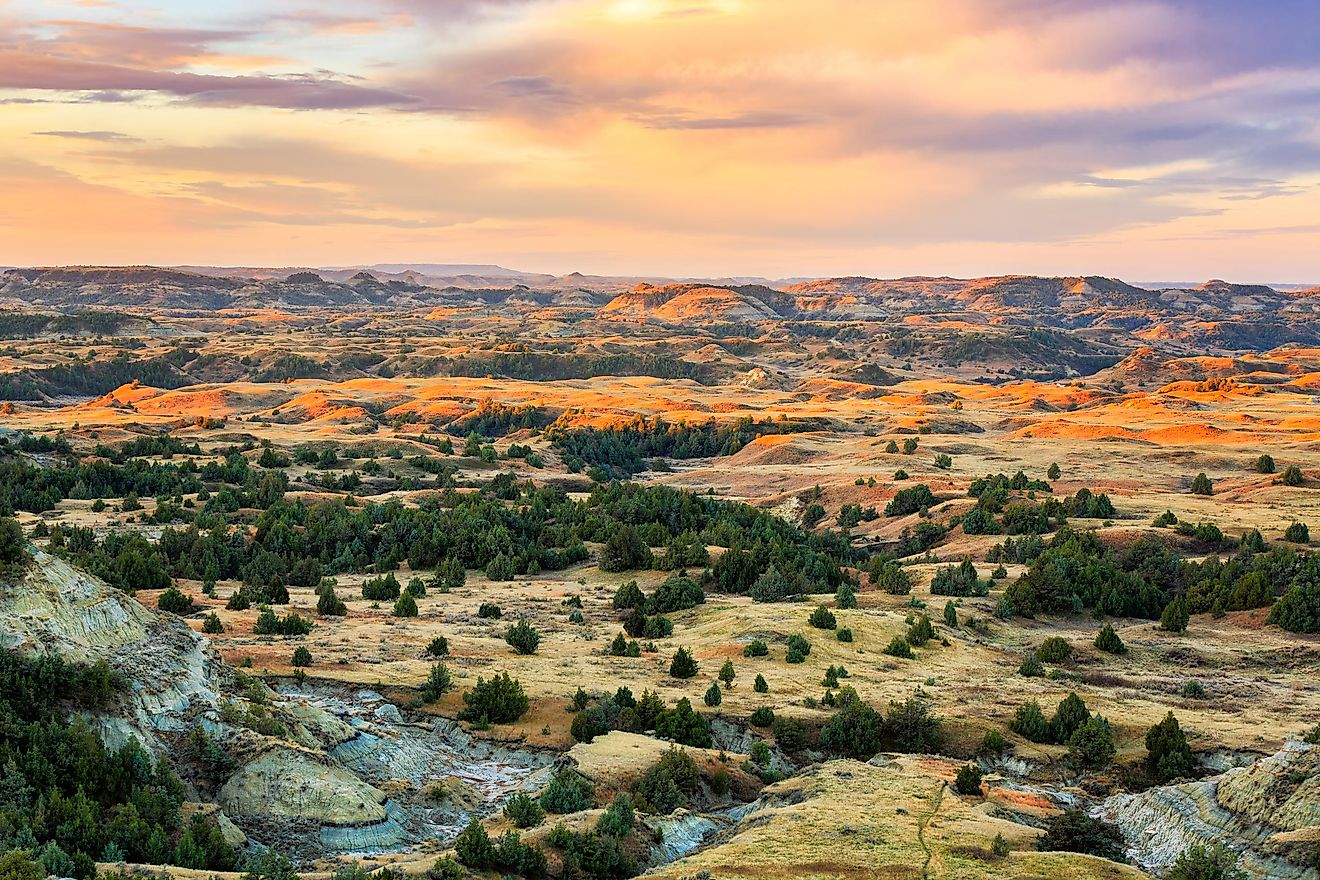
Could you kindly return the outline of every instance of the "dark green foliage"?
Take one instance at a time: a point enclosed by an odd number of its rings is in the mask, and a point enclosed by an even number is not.
[[[189,614],[194,610],[193,597],[185,594],[172,586],[161,593],[158,599],[158,607],[163,611],[181,614]]]
[[[700,775],[696,762],[686,751],[671,747],[640,779],[635,788],[635,793],[646,811],[663,815],[667,815],[677,809],[687,805],[691,796],[697,792]]]
[[[295,612],[291,611],[281,618],[272,610],[267,608],[260,613],[254,625],[253,633],[259,635],[301,636],[310,633],[312,626],[311,621],[301,617]]]
[[[1213,483],[1204,472],[1196,475],[1191,482],[1190,489],[1192,494],[1207,496],[1213,495]]]
[[[1097,608],[1107,615],[1155,618],[1166,604],[1179,579],[1179,561],[1164,543],[1153,537],[1138,540],[1119,555],[1105,547],[1093,533],[1061,529],[1022,577],[1006,588],[1004,599],[1014,613],[1025,616],[1047,613],[1061,614],[1074,613],[1080,608]]]
[[[490,581],[501,582],[512,581],[517,573],[514,561],[507,555],[503,553],[499,553],[489,561],[485,569],[485,575]]]
[[[946,602],[943,611],[943,616],[946,626],[953,628],[957,628],[959,624],[956,604],[952,599]]]
[[[1288,466],[1284,471],[1279,480],[1282,485],[1293,487],[1302,486],[1306,480],[1303,473],[1298,465],[1294,464]]]
[[[1052,481],[1057,481],[1061,476],[1061,469],[1057,463],[1052,463],[1047,470],[1047,478]]]
[[[1268,454],[1262,454],[1257,459],[1254,466],[1256,472],[1263,474],[1273,474],[1276,470],[1276,465],[1274,459]]]
[[[574,813],[591,808],[594,798],[594,787],[588,779],[571,770],[565,769],[557,772],[539,798],[539,806],[548,813],[561,814]]]
[[[1305,564],[1292,585],[1279,599],[1271,609],[1268,622],[1291,632],[1309,634],[1320,633],[1320,558],[1312,557]]]
[[[886,506],[884,513],[886,517],[893,517],[910,515],[935,505],[937,501],[934,495],[926,484],[918,484],[911,487],[899,490]]]
[[[449,655],[450,651],[449,644],[447,638],[443,636],[439,636],[432,639],[427,648],[427,653],[433,657],[444,657]]]
[[[1147,751],[1146,769],[1156,781],[1163,783],[1174,779],[1191,777],[1194,769],[1194,760],[1185,735],[1173,713],[1169,712],[1163,720],[1149,729],[1145,739]]]
[[[979,580],[975,566],[970,559],[965,558],[957,567],[951,566],[940,568],[933,577],[930,587],[932,595],[963,597],[985,595],[988,590],[987,586]]]
[[[630,525],[621,525],[609,536],[602,551],[599,565],[602,571],[619,572],[650,567],[653,558],[651,549],[641,537],[636,529]]]
[[[1301,544],[1309,544],[1310,541],[1309,528],[1306,523],[1298,522],[1293,522],[1286,529],[1284,535],[1284,540],[1294,543]]]
[[[635,876],[638,872],[638,865],[622,846],[618,839],[594,831],[584,832],[573,832],[561,824],[555,826],[547,837],[547,843],[561,850],[563,867],[562,876],[573,878],[589,878],[593,880],[620,880]]]
[[[883,748],[886,735],[885,719],[878,711],[860,699],[852,688],[844,687],[835,699],[838,709],[830,721],[821,731],[821,746],[834,754],[867,760]]]
[[[1018,674],[1024,677],[1040,677],[1044,676],[1046,671],[1044,666],[1034,653],[1026,656],[1021,662],[1018,669]]]
[[[333,586],[325,586],[320,591],[317,604],[317,614],[324,616],[344,616],[348,613],[345,603],[337,597]]]
[[[1179,690],[1180,696],[1190,699],[1204,699],[1208,696],[1204,687],[1199,681],[1193,680],[1188,680]]]
[[[518,623],[507,628],[503,638],[519,655],[530,655],[534,653],[539,645],[540,637],[539,632],[524,619],[520,619]]]
[[[722,702],[722,693],[718,684],[712,683],[704,694],[703,699],[706,706],[711,707],[718,707]]]
[[[781,716],[777,716],[772,725],[772,733],[779,748],[786,752],[798,752],[806,746],[806,736],[805,729],[801,723],[794,719]]]
[[[1045,639],[1035,652],[1036,658],[1042,662],[1058,664],[1071,660],[1073,653],[1073,648],[1067,640],[1058,636],[1050,636]]]
[[[522,791],[512,796],[503,808],[503,814],[516,828],[525,829],[538,825],[544,820],[545,812],[538,802]]]
[[[723,683],[726,688],[731,688],[736,676],[736,672],[731,660],[727,659],[722,665],[716,677]]]
[[[749,658],[769,655],[769,649],[765,642],[760,640],[753,640],[744,647],[743,656]]]
[[[983,775],[979,766],[975,764],[966,764],[959,769],[954,782],[954,788],[960,794],[979,797],[982,793],[982,785]]]
[[[498,619],[502,617],[502,610],[498,604],[488,602],[484,602],[479,606],[478,613],[478,617],[484,619]]]
[[[749,717],[749,723],[754,726],[763,728],[768,727],[773,724],[775,717],[773,710],[767,706],[762,706],[754,710]]]
[[[494,675],[490,680],[479,677],[476,685],[462,696],[466,707],[459,714],[460,719],[474,722],[511,723],[519,719],[529,709],[529,702],[520,683],[505,672]]]
[[[673,656],[669,670],[670,676],[680,679],[686,679],[694,677],[698,671],[698,665],[688,648],[680,647]]]
[[[803,663],[811,651],[811,645],[804,637],[799,634],[792,634],[787,641],[786,662],[792,664]]]
[[[964,533],[970,535],[996,535],[1001,533],[1001,529],[998,523],[990,512],[980,507],[976,507],[963,516],[961,523]]]
[[[221,634],[226,631],[219,617],[215,612],[211,612],[206,617],[203,624],[202,631],[207,634]]]
[[[306,667],[311,665],[313,661],[310,651],[304,646],[298,646],[293,653],[291,662],[294,667]]]
[[[1239,867],[1239,860],[1237,854],[1222,844],[1217,844],[1212,846],[1193,845],[1183,852],[1164,875],[1164,880],[1248,880],[1249,875]]]
[[[887,655],[903,659],[914,659],[914,655],[908,642],[903,636],[894,636],[889,645],[882,651]]]
[[[857,608],[857,601],[855,589],[852,584],[848,582],[843,582],[838,588],[835,599],[836,607],[844,610]]]
[[[817,607],[809,617],[809,624],[813,627],[821,629],[834,629],[837,624],[835,615],[828,610],[825,606],[822,605]]]
[[[1111,654],[1120,655],[1126,654],[1128,650],[1110,623],[1106,623],[1097,635],[1094,641],[1095,648]]]
[[[455,840],[454,847],[458,862],[468,868],[481,871],[491,867],[495,864],[496,851],[485,829],[475,816]]]
[[[362,595],[364,599],[375,601],[393,601],[399,598],[401,591],[398,581],[392,571],[381,577],[373,578],[364,582],[361,589]]]
[[[934,629],[928,617],[923,614],[914,621],[907,631],[906,638],[907,643],[913,647],[922,647],[935,637]]]
[[[1028,740],[1037,743],[1047,743],[1053,740],[1049,724],[1045,718],[1038,703],[1032,701],[1018,708],[1012,721],[1009,725],[1009,729]]]
[[[418,614],[418,607],[412,593],[404,591],[395,602],[393,608],[393,616],[398,617],[416,617]]]
[[[1070,810],[1053,819],[1047,827],[1045,834],[1038,839],[1037,848],[1042,851],[1062,851],[1082,853],[1098,856],[1115,861],[1122,861],[1125,844],[1121,832],[1113,824],[1092,818],[1081,810]]]
[[[782,574],[777,567],[771,565],[759,576],[749,589],[748,593],[752,600],[758,602],[772,602],[781,601],[793,593],[793,586]]]
[[[428,673],[428,677],[422,689],[423,700],[428,703],[435,703],[447,692],[453,689],[454,685],[451,675],[446,664],[442,662],[432,665]]]
[[[626,792],[620,792],[597,822],[596,831],[602,835],[615,838],[625,837],[634,827],[636,819],[632,800]]]
[[[908,595],[911,591],[912,585],[910,577],[900,564],[895,561],[882,559],[878,556],[869,569],[868,573],[871,582],[874,587],[892,595]]]
[[[638,608],[644,606],[646,598],[635,580],[630,580],[620,586],[613,597],[613,607],[618,610]]]
[[[671,740],[677,743],[702,748],[710,747],[712,740],[708,724],[700,714],[693,710],[690,701],[686,698],[681,698],[673,709],[665,710],[661,712],[655,722],[655,732],[658,737]]]
[[[654,614],[661,614],[690,609],[705,602],[705,594],[699,584],[686,576],[672,576],[662,583],[646,603],[647,612]]]
[[[1186,632],[1190,617],[1186,600],[1180,595],[1175,597],[1165,608],[1160,618],[1160,628],[1166,631],[1180,634]]]
[[[836,630],[836,637],[839,642],[849,643],[853,642],[853,632],[851,628],[841,627]]]
[[[1097,770],[1103,768],[1113,759],[1115,752],[1114,738],[1108,722],[1098,714],[1090,717],[1071,734],[1067,741],[1069,761],[1079,770]]]
[[[758,673],[754,681],[753,688],[756,693],[768,693],[769,690],[768,685],[763,675]]]

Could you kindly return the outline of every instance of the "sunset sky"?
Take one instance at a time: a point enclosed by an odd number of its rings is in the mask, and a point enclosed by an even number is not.
[[[1091,0],[395,0],[156,2],[0,0],[0,263],[327,265],[382,262],[490,262],[533,271],[687,275],[1109,274],[1140,281],[1203,280],[1320,282],[1320,18],[1313,0]]]

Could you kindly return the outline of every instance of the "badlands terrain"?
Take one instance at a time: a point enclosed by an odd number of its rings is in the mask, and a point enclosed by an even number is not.
[[[172,877],[358,875],[379,868],[442,879],[462,876],[732,878],[1320,878],[1320,561],[1310,554],[1320,529],[1320,291],[1212,283],[1157,289],[1101,278],[675,280],[518,274],[491,265],[333,269],[66,268],[0,272],[0,603],[5,719],[0,834],[59,876],[166,870]]]

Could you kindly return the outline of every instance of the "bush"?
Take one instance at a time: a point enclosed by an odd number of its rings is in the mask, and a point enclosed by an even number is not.
[[[1204,472],[1198,474],[1193,479],[1190,486],[1190,490],[1192,494],[1207,496],[1213,495],[1213,483]]]
[[[0,517],[0,565],[6,566],[25,563],[28,559],[27,542],[20,525],[16,518],[7,515]]]
[[[736,672],[731,660],[726,659],[719,671],[717,677],[727,688],[731,688],[736,676]]]
[[[975,566],[970,559],[964,558],[959,566],[948,566],[938,569],[932,579],[930,589],[932,595],[963,597],[986,594],[987,589],[979,580]]]
[[[293,667],[306,667],[312,664],[312,656],[309,650],[304,646],[298,646],[293,653],[291,662]]]
[[[516,570],[513,560],[503,553],[498,553],[487,565],[485,575],[489,580],[497,582],[505,582],[513,580],[516,574]]]
[[[1166,631],[1181,634],[1186,632],[1190,617],[1188,607],[1183,597],[1179,594],[1165,608],[1161,616],[1160,628]]]
[[[1057,664],[1066,662],[1072,658],[1073,648],[1067,640],[1058,636],[1052,636],[1045,639],[1035,652],[1036,658],[1042,662]]]
[[[390,572],[383,577],[374,578],[364,582],[361,588],[362,595],[364,599],[375,601],[391,601],[397,599],[401,592],[400,586],[394,574]]]
[[[588,809],[592,806],[594,797],[594,787],[591,782],[579,774],[569,769],[564,769],[555,773],[545,790],[539,797],[539,805],[545,812],[557,814],[569,814]]]
[[[689,797],[697,791],[699,780],[699,771],[695,761],[686,751],[671,747],[659,760],[646,771],[635,787],[635,792],[649,811],[666,816],[679,808],[687,805]]]
[[[687,698],[681,698],[673,709],[660,712],[655,725],[656,734],[659,738],[668,739],[680,744],[703,748],[711,747],[712,739],[708,724],[702,716],[693,710],[691,703]]]
[[[819,605],[812,613],[808,622],[812,627],[820,629],[834,629],[837,624],[835,615],[828,610],[825,606]]]
[[[957,628],[959,624],[957,610],[957,606],[953,600],[948,600],[945,605],[943,611],[943,616],[946,626],[953,628]]]
[[[923,614],[909,627],[906,636],[906,641],[913,647],[924,647],[930,640],[935,638],[935,632],[929,618]]]
[[[1009,725],[1009,729],[1028,740],[1035,743],[1048,743],[1052,739],[1050,727],[1038,703],[1033,700],[1018,708],[1013,719]]]
[[[1248,880],[1248,874],[1239,867],[1238,855],[1224,845],[1218,844],[1209,847],[1194,844],[1181,854],[1164,876],[1164,880]]]
[[[1021,662],[1018,669],[1018,674],[1024,677],[1040,677],[1044,676],[1046,671],[1044,666],[1035,654],[1028,654]]]
[[[835,599],[836,607],[843,610],[853,609],[857,608],[857,600],[855,590],[851,583],[845,581],[837,588]]]
[[[811,650],[811,645],[805,638],[798,634],[794,634],[789,637],[787,641],[786,662],[792,664],[798,664],[804,662]]]
[[[1111,654],[1120,655],[1126,654],[1128,649],[1111,625],[1107,622],[1096,637],[1094,643],[1095,647],[1100,650]]]
[[[1047,827],[1045,834],[1038,839],[1037,848],[1042,851],[1065,851],[1095,855],[1115,861],[1122,861],[1125,844],[1121,833],[1114,824],[1090,817],[1082,810],[1070,810],[1053,819]]]
[[[631,609],[645,606],[646,598],[635,580],[631,580],[620,586],[613,597],[613,607],[617,610]]]
[[[1107,720],[1099,715],[1093,715],[1077,728],[1067,740],[1069,761],[1079,770],[1098,770],[1107,765],[1115,756],[1115,745],[1113,735]]]
[[[958,770],[954,785],[955,790],[959,793],[965,795],[978,796],[982,795],[982,787],[983,775],[979,766],[975,764],[966,764]]]
[[[474,722],[511,723],[519,719],[529,709],[529,702],[520,683],[505,672],[494,676],[489,680],[479,677],[476,685],[462,696],[466,707],[459,715],[459,719]]]
[[[758,640],[753,640],[744,647],[743,656],[747,658],[766,656],[770,653],[767,645],[764,641]]]
[[[184,594],[175,587],[171,586],[159,595],[158,602],[158,607],[163,611],[181,614],[191,613],[193,609],[193,599],[191,595]]]
[[[627,835],[633,828],[636,820],[632,801],[628,793],[620,792],[597,822],[596,831],[603,835],[615,838],[621,838]]]
[[[769,727],[773,724],[775,717],[773,710],[770,707],[762,706],[754,710],[749,717],[749,722],[752,726],[764,728]]]
[[[1295,487],[1303,485],[1305,481],[1305,477],[1299,466],[1294,464],[1288,466],[1281,476],[1279,482],[1284,485],[1291,487]]]
[[[918,484],[911,487],[899,490],[886,506],[884,512],[885,516],[892,517],[910,515],[935,505],[937,500],[934,495],[926,484]]]
[[[478,611],[478,617],[484,619],[498,619],[502,617],[502,610],[498,604],[486,602],[480,605]]]
[[[312,625],[310,621],[291,611],[283,618],[278,617],[271,609],[267,608],[260,613],[254,625],[253,633],[259,635],[272,635],[295,636],[305,635],[311,631]]]
[[[1286,529],[1284,535],[1285,540],[1292,543],[1303,544],[1309,544],[1310,540],[1309,532],[1309,528],[1305,523],[1299,522],[1293,522]]]
[[[870,581],[874,587],[892,595],[909,595],[912,588],[911,580],[907,573],[898,562],[891,560],[873,564],[869,570]]]
[[[1304,571],[1274,605],[1271,609],[1268,622],[1279,626],[1288,631],[1307,634],[1320,633],[1320,578],[1313,573],[1309,575]]]
[[[452,689],[454,685],[452,677],[445,663],[441,662],[433,665],[428,672],[428,677],[422,688],[422,699],[427,703],[437,702],[445,693]]]
[[[495,848],[480,821],[474,817],[456,839],[454,845],[458,862],[468,868],[479,871],[485,870],[494,865],[496,853]]]
[[[1199,681],[1193,680],[1189,680],[1181,687],[1179,692],[1181,697],[1192,699],[1205,699],[1207,695],[1205,688]]]
[[[802,724],[794,719],[777,716],[772,726],[772,733],[779,748],[786,752],[797,752],[806,746],[806,737],[805,730]]]
[[[990,729],[984,735],[979,750],[981,753],[990,754],[998,754],[1008,749],[1008,743],[1000,731],[996,729]]]
[[[836,637],[839,642],[850,643],[854,640],[852,629],[846,627],[842,627],[836,630]]]
[[[418,614],[418,607],[412,593],[404,591],[394,603],[393,612],[393,616],[402,618],[411,617],[416,617]]]
[[[321,590],[317,604],[317,614],[323,616],[336,616],[341,617],[347,615],[347,609],[345,603],[337,597],[333,586],[326,586]]]
[[[652,552],[633,526],[625,524],[616,529],[608,538],[602,551],[599,564],[600,570],[608,572],[620,572],[648,568],[653,561]]]
[[[768,685],[763,675],[758,673],[754,681],[753,688],[756,693],[768,693],[769,690]]]
[[[1276,470],[1276,465],[1274,459],[1268,454],[1262,454],[1256,460],[1254,467],[1257,473],[1266,474],[1273,474]]]
[[[653,614],[668,613],[690,609],[705,602],[705,594],[701,587],[690,578],[682,576],[672,576],[661,584],[646,604],[647,611]]]
[[[903,659],[914,659],[915,656],[910,647],[906,639],[902,636],[894,636],[889,645],[882,651],[887,655]]]
[[[211,612],[206,617],[203,624],[202,631],[207,634],[221,634],[226,631],[219,617],[215,612]]]
[[[669,670],[670,677],[681,679],[688,679],[694,677],[698,671],[698,665],[688,648],[680,647],[673,656]]]
[[[718,684],[712,683],[704,694],[703,699],[706,706],[711,707],[718,707],[722,702],[722,693]]]
[[[446,637],[440,636],[432,639],[428,645],[427,652],[430,656],[437,657],[444,657],[449,655],[450,651],[449,644]]]
[[[240,588],[239,590],[232,594],[226,604],[226,609],[233,611],[241,611],[250,609],[250,600],[244,591]]]
[[[535,653],[540,641],[540,634],[524,619],[520,619],[518,623],[507,628],[504,637],[505,641],[520,655],[530,655]]]
[[[538,825],[543,821],[545,813],[540,804],[525,793],[519,792],[512,796],[503,808],[503,814],[516,828],[525,829]]]
[[[774,602],[781,601],[793,592],[793,586],[783,575],[776,566],[771,565],[759,576],[749,589],[748,593],[751,599],[756,602]]]
[[[1145,739],[1147,749],[1146,768],[1153,778],[1161,783],[1180,778],[1188,778],[1192,776],[1194,765],[1193,756],[1185,735],[1173,713],[1169,712],[1163,720],[1149,729]]]

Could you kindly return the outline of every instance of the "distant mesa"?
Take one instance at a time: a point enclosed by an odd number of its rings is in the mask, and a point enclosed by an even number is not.
[[[297,272],[290,275],[285,279],[286,283],[293,284],[321,284],[326,282],[319,274],[312,272]]]

